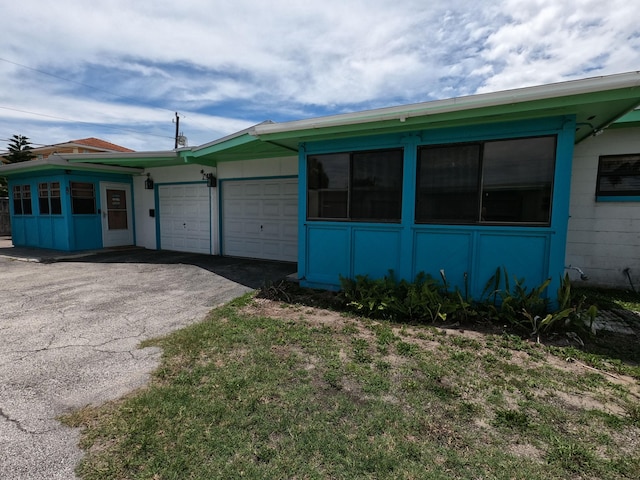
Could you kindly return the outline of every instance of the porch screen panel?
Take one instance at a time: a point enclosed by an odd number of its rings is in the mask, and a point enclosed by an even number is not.
[[[401,217],[403,165],[403,150],[389,150],[353,153],[352,161],[351,218],[355,220],[386,221],[399,221]]]
[[[95,187],[93,183],[85,182],[70,182],[72,206],[72,214],[95,214],[96,210]]]
[[[308,209],[308,218],[339,219],[346,219],[348,210],[349,163],[349,154],[329,154],[325,155],[309,156],[307,170],[308,188],[307,201]]]
[[[313,220],[344,220],[368,222],[399,222],[401,217],[403,165],[404,150],[400,148],[393,149],[310,155],[307,159],[307,218]]]
[[[430,147],[424,147],[419,150],[417,182],[416,213],[416,222],[421,223],[433,222],[466,223],[477,222],[479,213],[479,194],[478,196],[481,144],[462,144],[457,145]]]
[[[552,187],[555,167],[556,136],[541,137],[494,141],[486,142],[484,149],[482,179],[483,183],[482,200],[482,210],[483,220],[489,222],[508,222],[548,224],[550,220]]]

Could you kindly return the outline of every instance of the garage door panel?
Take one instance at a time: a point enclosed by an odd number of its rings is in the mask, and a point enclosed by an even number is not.
[[[158,186],[159,206],[160,245],[162,249],[211,254],[211,223],[210,190],[204,183],[197,185],[162,185]]]
[[[298,235],[298,228],[297,224],[284,224],[282,227],[282,238],[291,242],[296,240]]]
[[[286,183],[282,185],[282,194],[286,196],[293,196],[297,199],[298,193],[298,184],[296,181],[295,183],[291,182],[290,183]]]
[[[286,203],[283,207],[283,216],[287,218],[292,218],[292,217],[297,219],[298,212],[298,208],[297,203],[295,205],[287,204]]]
[[[227,255],[290,261],[297,261],[297,179],[275,179],[273,180],[257,180],[227,181],[222,186],[223,233],[223,253]]]
[[[261,212],[261,205],[259,201],[255,200],[246,201],[243,205],[243,217],[259,217]]]
[[[264,217],[274,217],[278,218],[282,216],[283,212],[283,206],[281,202],[271,202],[265,201],[263,205],[263,210],[262,212]]]

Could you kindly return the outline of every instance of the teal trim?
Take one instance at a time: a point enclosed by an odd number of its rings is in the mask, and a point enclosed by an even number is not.
[[[100,212],[102,205],[100,182],[124,183],[130,186],[133,195],[132,177],[127,174],[82,171],[76,170],[51,169],[44,171],[23,172],[9,177],[10,190],[15,185],[30,185],[31,189],[32,215],[14,215],[13,200],[10,201],[10,212],[12,225],[14,225],[13,240],[14,245],[54,249],[64,251],[77,251],[103,248],[102,235],[102,221]],[[86,182],[94,185],[96,208],[96,213],[87,215],[73,214],[70,190],[70,182]],[[38,196],[38,183],[60,182],[62,215],[40,215]],[[132,202],[132,212],[136,211]],[[135,239],[135,222],[133,226]]]
[[[369,275],[378,278],[393,269],[398,278],[413,279],[420,270],[440,278],[440,269],[444,270],[451,287],[468,288],[474,298],[479,297],[487,281],[497,268],[505,267],[510,275],[524,278],[528,286],[536,286],[551,277],[548,295],[553,301],[563,275],[568,221],[571,167],[575,134],[575,116],[563,116],[508,123],[499,123],[416,131],[407,133],[334,139],[301,144],[299,152],[299,276],[303,286],[339,289],[339,276]],[[417,149],[423,145],[453,144],[476,141],[547,136],[556,136],[556,161],[553,186],[551,219],[549,225],[496,224],[452,225],[415,224]],[[402,216],[399,224],[340,221],[307,221],[306,158],[311,154],[392,148],[404,147]]]
[[[307,262],[310,256],[308,250],[307,225],[307,164],[306,159],[307,153],[306,148],[306,144],[301,144],[299,149],[298,160],[298,252],[298,276],[299,280],[304,282],[306,278],[306,273],[308,269]]]
[[[571,179],[574,148],[574,139],[576,124],[575,118],[565,120],[562,130],[558,132],[556,150],[556,161],[552,200],[551,228],[555,233],[549,242],[548,269],[548,277],[552,279],[548,289],[548,294],[555,303],[557,293],[565,273],[565,260],[570,204]]]
[[[600,196],[596,196],[596,201],[599,202],[640,202],[640,196],[604,196],[598,195]]]
[[[233,177],[221,179],[218,179],[218,183],[222,182],[235,181],[246,181],[261,180],[284,179],[298,178],[298,175],[281,175],[277,176],[267,176],[245,177]]]
[[[555,134],[562,130],[568,124],[575,125],[575,118],[567,116],[517,122],[474,125],[464,128],[447,128],[400,133],[319,141],[305,143],[306,154],[316,154],[402,147],[408,140],[413,145],[432,145],[460,143],[485,140],[493,140],[531,137]]]

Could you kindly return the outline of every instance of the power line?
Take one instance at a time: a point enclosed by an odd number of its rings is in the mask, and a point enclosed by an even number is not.
[[[0,109],[1,109],[38,116],[75,123],[96,126],[116,130],[134,133],[142,135],[146,135],[158,137],[163,138],[174,139],[174,137],[165,135],[156,134],[120,127],[116,127],[105,124],[74,120],[56,116],[23,110],[10,107],[2,106],[0,104]]]
[[[98,91],[123,99],[139,103],[139,100],[134,98],[121,95],[104,89],[80,82],[54,74],[22,64],[0,57],[0,61],[2,61],[17,66],[45,75],[65,81],[81,86]],[[174,113],[174,110],[163,107],[148,105],[149,107]]]

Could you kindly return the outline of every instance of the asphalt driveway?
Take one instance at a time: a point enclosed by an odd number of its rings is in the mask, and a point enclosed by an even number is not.
[[[0,247],[0,476],[3,480],[24,479],[73,479],[75,466],[83,454],[78,448],[79,432],[61,425],[56,419],[59,415],[90,404],[98,404],[121,396],[144,385],[153,369],[157,367],[161,354],[158,348],[138,349],[140,341],[165,334],[203,319],[211,308],[238,296],[271,280],[276,280],[296,271],[295,265],[291,264],[139,250],[110,252],[86,257],[66,259],[41,258],[41,262],[15,260],[2,256],[18,250]],[[23,260],[31,257],[22,251]]]

